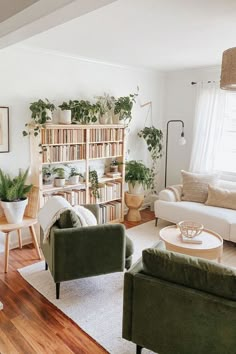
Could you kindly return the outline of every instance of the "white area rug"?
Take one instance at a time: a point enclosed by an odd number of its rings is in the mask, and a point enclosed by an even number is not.
[[[60,301],[55,299],[55,285],[49,271],[44,271],[44,262],[40,262],[18,270],[24,279],[81,327],[87,333],[111,353],[127,354],[131,353],[135,353],[135,344],[121,338],[122,324],[123,288],[124,273],[117,273],[75,280],[61,283]],[[158,227],[154,227],[154,220],[138,226],[127,230],[128,236],[133,240],[135,249],[134,262],[141,257],[142,250],[151,246],[159,240],[159,230],[168,224],[159,220]],[[152,353],[147,350],[143,350],[143,354]]]

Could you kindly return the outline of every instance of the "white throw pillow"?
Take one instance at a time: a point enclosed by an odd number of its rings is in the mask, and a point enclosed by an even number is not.
[[[205,203],[207,199],[208,193],[208,186],[209,184],[214,185],[217,183],[218,179],[218,175],[216,174],[200,174],[187,172],[183,170],[181,171],[183,183],[182,201],[190,201],[194,202]]]

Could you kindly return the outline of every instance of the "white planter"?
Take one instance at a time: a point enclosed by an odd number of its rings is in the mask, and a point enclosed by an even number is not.
[[[113,122],[113,116],[112,111],[109,111],[107,112],[102,115],[101,114],[99,120],[100,124],[112,124]]]
[[[73,185],[76,184],[80,183],[79,182],[79,180],[80,176],[78,175],[73,176],[69,177],[69,183]]]
[[[120,114],[118,113],[119,114],[114,114],[113,117],[113,124],[120,124],[120,120],[119,117],[120,119]]]
[[[57,187],[63,187],[65,184],[65,177],[64,179],[62,178],[56,178],[58,177],[54,178],[54,186]]]
[[[129,181],[128,185],[129,191],[130,194],[134,194],[136,195],[140,194],[144,194],[144,190],[143,185],[137,182],[135,182],[134,187]]]
[[[1,205],[4,211],[4,213],[8,223],[13,224],[21,223],[22,222],[25,209],[28,203],[28,198],[25,199],[20,201],[12,202],[7,202],[1,201]]]
[[[60,113],[60,118],[59,123],[62,124],[71,124],[71,110],[61,110]]]
[[[47,117],[46,124],[51,124],[52,122],[52,114],[51,110],[47,109],[44,111],[46,111]]]

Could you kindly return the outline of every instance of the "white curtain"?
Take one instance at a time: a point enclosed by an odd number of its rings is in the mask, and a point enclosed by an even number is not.
[[[219,88],[219,83],[197,83],[195,116],[194,125],[192,150],[190,162],[190,171],[195,172],[205,172],[209,173],[214,171],[215,159],[219,150],[222,133],[224,122],[224,115],[226,99],[226,93]]]

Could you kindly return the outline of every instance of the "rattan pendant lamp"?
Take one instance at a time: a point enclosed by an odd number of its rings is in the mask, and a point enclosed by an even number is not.
[[[223,53],[222,60],[221,74],[220,87],[220,88],[226,90],[236,91],[236,47],[225,50]]]

